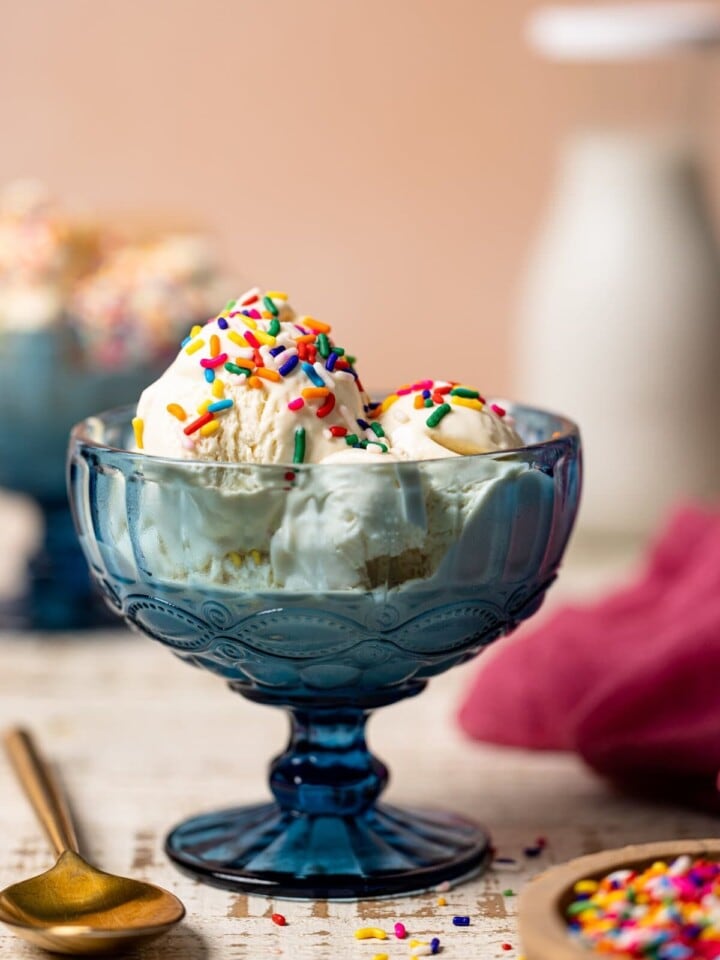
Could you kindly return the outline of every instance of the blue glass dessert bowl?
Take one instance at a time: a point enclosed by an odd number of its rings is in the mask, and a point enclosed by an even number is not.
[[[448,812],[402,809],[377,802],[389,776],[385,767],[367,748],[364,729],[370,711],[421,692],[431,677],[467,660],[536,611],[557,571],[575,519],[580,489],[580,439],[575,425],[559,416],[510,405],[524,448],[510,451],[419,462],[282,465],[224,464],[166,459],[132,451],[131,409],[120,409],[82,422],[72,432],[69,459],[69,487],[76,527],[91,570],[110,605],[129,622],[191,664],[212,671],[250,700],[286,708],[292,721],[289,744],[270,766],[271,802],[197,815],[173,828],[166,841],[167,854],[183,869],[207,882],[227,888],[287,897],[347,899],[414,893],[480,871],[491,856],[488,837],[478,825]]]

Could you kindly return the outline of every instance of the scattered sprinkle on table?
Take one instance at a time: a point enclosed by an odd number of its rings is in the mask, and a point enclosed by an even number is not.
[[[407,935],[407,931],[405,925],[401,922],[396,922],[394,925],[394,931],[396,938],[400,939],[404,939]]]
[[[470,917],[465,915],[455,915],[452,920],[453,925],[465,927],[470,925]]]
[[[287,926],[287,921],[285,916],[279,913],[274,913],[270,916],[273,923],[279,926]]]
[[[381,928],[371,927],[364,927],[356,930],[354,934],[354,937],[359,940],[370,939],[376,939],[385,940],[387,937],[386,931]]]

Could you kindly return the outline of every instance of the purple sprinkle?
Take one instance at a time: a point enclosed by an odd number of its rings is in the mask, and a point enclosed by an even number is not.
[[[217,322],[219,328],[224,330],[228,328],[229,325],[227,320],[223,317],[219,317]]]
[[[356,422],[357,422],[360,427],[364,430],[369,429],[369,424],[366,420],[358,418]]]
[[[532,846],[524,849],[524,855],[529,858],[534,858],[539,856],[542,852],[542,848],[537,846],[533,847]]]
[[[293,355],[280,366],[278,370],[281,376],[285,377],[286,376],[293,371],[298,364],[299,360],[297,354]]]
[[[312,331],[309,330],[297,324],[294,324],[295,328],[299,331],[304,335],[310,335]]]
[[[427,389],[422,390],[422,395],[424,399],[429,399],[431,396],[431,391]]]
[[[437,954],[440,946],[440,941],[438,937],[433,937],[430,942],[431,955]]]
[[[325,367],[328,371],[333,371],[336,363],[338,359],[338,356],[335,352],[331,352],[328,357],[326,362]]]
[[[269,352],[271,356],[275,357],[287,349],[285,346],[277,346],[270,349]]]

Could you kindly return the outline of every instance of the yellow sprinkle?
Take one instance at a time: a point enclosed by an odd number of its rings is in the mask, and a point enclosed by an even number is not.
[[[327,333],[331,332],[331,326],[310,316],[301,316],[298,322],[300,326],[304,326],[318,333]]]
[[[223,381],[216,377],[211,386],[211,391],[214,397],[218,399],[224,399],[224,385]]]
[[[330,391],[329,388],[323,387],[311,387],[302,389],[301,394],[304,399],[323,398],[329,395]]]
[[[135,443],[139,450],[143,450],[143,442],[144,422],[142,418],[136,417],[132,419],[132,426],[134,433]]]
[[[445,897],[441,896],[437,898],[437,905],[440,906],[445,906],[447,905],[447,901]]]
[[[411,939],[408,945],[411,950],[416,947],[421,946],[427,945],[426,942],[418,939]]]
[[[586,879],[577,882],[574,886],[574,891],[578,893],[593,893],[597,891],[599,887],[598,881]]]
[[[243,315],[242,314],[240,318],[244,324],[248,327],[253,330],[257,330],[257,323],[253,318]]]
[[[372,960],[389,960],[389,955],[386,953],[378,953],[373,956]]]
[[[200,333],[202,329],[202,325],[194,325],[191,329],[190,334],[190,338],[194,338]]]
[[[250,552],[252,558],[256,566],[259,566],[261,562],[261,555],[259,550],[253,548]]]
[[[245,347],[249,346],[248,342],[236,331],[232,330],[227,333],[229,339],[238,346]]]
[[[391,394],[383,400],[381,404],[379,409],[380,413],[385,413],[400,397],[396,394]]]
[[[275,299],[288,300],[288,294],[284,292],[280,291],[267,291],[265,295],[270,298]]]
[[[207,409],[213,401],[209,398],[201,402],[201,404],[196,408],[198,413],[198,414],[202,415],[207,412]]]
[[[386,932],[382,928],[365,927],[355,930],[354,937],[359,940],[370,939],[378,939],[383,940],[387,938]]]
[[[265,367],[258,367],[255,371],[256,375],[264,379],[276,382],[280,382],[282,379],[281,375],[276,371]]]
[[[414,399],[414,405],[413,403],[415,409],[419,409],[424,408],[424,399],[421,393],[417,393]]]
[[[258,329],[255,333],[255,337],[262,345],[271,346],[271,347],[276,345],[276,337],[272,336],[265,332]]]
[[[187,417],[186,411],[184,409],[180,404],[174,403],[169,403],[166,408],[169,413],[180,421],[184,421]]]
[[[213,359],[218,356],[220,352],[220,339],[216,334],[212,334],[210,338],[210,354]]]
[[[262,381],[259,377],[255,376],[249,376],[246,381],[249,387],[257,389],[263,387]]]
[[[451,396],[450,399],[452,404],[466,407],[480,411],[482,410],[484,405],[479,400],[475,399],[458,396]]]
[[[236,551],[232,551],[228,553],[228,555],[231,561],[236,568],[242,567],[243,559],[240,553]]]
[[[202,436],[207,437],[212,435],[219,430],[220,426],[220,422],[217,420],[213,420],[201,427],[199,432]]]
[[[185,349],[186,354],[193,354],[199,350],[205,345],[205,340],[198,338],[189,343]]]

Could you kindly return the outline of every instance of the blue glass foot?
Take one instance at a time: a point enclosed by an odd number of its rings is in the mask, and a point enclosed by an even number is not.
[[[106,606],[99,592],[91,580],[84,557],[77,538],[67,500],[63,498],[56,500],[45,500],[38,503],[42,514],[43,540],[37,552],[28,563],[26,582],[23,593],[0,604],[0,626],[6,629],[54,631],[86,629],[96,627],[115,627],[119,625],[117,618]]]
[[[167,837],[166,852],[177,865],[205,882],[231,889],[289,898],[359,899],[414,893],[479,872],[490,860],[490,842],[481,827],[456,815],[436,811],[404,810],[375,802],[387,781],[387,770],[366,748],[363,729],[367,714],[362,709],[317,709],[292,710],[293,724],[289,748],[272,763],[270,783],[276,802],[215,812],[191,818],[177,826]]]

